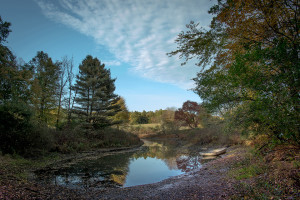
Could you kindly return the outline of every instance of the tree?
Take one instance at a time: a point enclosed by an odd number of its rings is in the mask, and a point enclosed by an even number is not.
[[[0,149],[4,154],[6,153],[28,155],[33,148],[45,149],[47,139],[35,129],[34,122],[32,118],[34,114],[30,100],[31,94],[30,89],[30,85],[32,78],[33,70],[31,66],[19,60],[17,60],[9,48],[4,45],[4,43],[10,32],[10,23],[2,21],[0,16]]]
[[[11,25],[11,23],[7,22],[2,20],[1,15],[0,17],[0,65],[3,66],[11,64],[11,62],[15,60],[15,57],[9,49],[5,45],[4,47],[4,42],[5,42],[8,36],[11,31],[10,27]]]
[[[176,111],[175,112],[175,120],[177,121],[181,121],[183,122],[191,128],[197,128],[200,122],[200,114],[203,109],[197,102],[190,101],[186,101],[185,103],[184,101],[182,108],[180,108]]]
[[[68,90],[66,100],[67,118],[67,122],[69,125],[71,121],[71,117],[72,111],[74,104],[76,96],[76,90],[74,93],[73,88],[73,81],[74,77],[73,68],[73,58],[69,60],[68,61],[67,57],[65,58],[66,62],[66,66],[65,64],[66,70],[66,76],[67,86]]]
[[[174,107],[169,107],[171,108],[165,108],[167,109],[163,110],[162,117],[162,122],[170,122],[174,121],[175,113],[176,110],[178,110]]]
[[[79,75],[76,76],[76,83],[74,89],[77,94],[75,101],[76,101],[76,106],[74,106],[73,112],[79,116],[81,120],[85,121],[89,125],[90,125],[94,128],[99,128],[112,125],[113,123],[111,117],[115,115],[119,111],[118,107],[120,106],[115,104],[120,98],[114,93],[115,87],[114,83],[116,79],[112,79],[110,73],[110,69],[105,69],[105,65],[101,63],[98,59],[88,55],[82,62],[79,67]]]
[[[22,63],[18,63],[15,57],[8,47],[5,46],[6,39],[11,31],[10,28],[10,23],[2,20],[0,15],[0,104],[4,104],[8,102],[21,103],[28,103],[29,95],[29,86],[28,88],[30,77],[31,79],[32,74],[31,70],[29,66]]]
[[[9,48],[4,45],[6,39],[11,31],[10,28],[11,24],[2,20],[1,15],[0,18],[0,100],[2,104],[6,101],[11,101],[13,97],[13,96],[18,93],[13,90],[18,88],[14,88],[15,83],[14,85],[13,83],[16,76],[17,78],[17,67],[15,59],[15,57],[12,53]]]
[[[118,123],[128,123],[129,121],[129,112],[126,105],[124,98],[120,97],[118,101],[117,100],[116,105],[118,105],[118,107],[116,108],[120,109],[120,111],[116,113],[117,114],[113,116],[113,120]]]
[[[144,109],[143,111],[138,118],[137,121],[138,124],[148,124],[149,120],[147,116],[147,113]]]
[[[72,72],[73,66],[73,60],[66,57],[64,57],[60,63],[60,67],[58,91],[58,107],[57,116],[56,127],[58,127],[60,119],[60,115],[63,101],[63,99],[65,92],[65,88],[68,83],[69,88],[68,89],[68,94],[66,98],[67,104],[66,109],[67,107],[68,115],[68,122],[70,122],[71,114],[70,110],[71,110],[72,89],[72,82],[73,76]]]
[[[149,120],[147,116],[146,111],[141,112],[143,113],[136,111],[132,112],[130,114],[130,122],[133,124],[147,124]]]
[[[197,57],[198,65],[203,67],[195,79],[196,85],[195,91],[203,100],[206,107],[213,112],[219,111],[223,112],[229,111],[235,116],[240,116],[232,119],[244,125],[245,130],[256,130],[256,133],[267,133],[270,137],[282,141],[289,141],[293,140],[299,143],[299,91],[299,79],[300,75],[299,60],[299,17],[298,4],[296,0],[280,1],[265,1],[219,0],[217,4],[211,8],[209,12],[215,15],[211,23],[210,30],[206,31],[193,22],[188,25],[189,31],[180,33],[176,41],[180,47],[168,55],[179,54],[181,58],[185,58],[184,64],[192,58]],[[215,60],[211,67],[205,67],[211,60]],[[240,117],[242,112],[244,116]]]
[[[35,107],[39,120],[43,121],[47,123],[52,116],[54,116],[53,111],[57,108],[58,98],[57,96],[59,87],[60,63],[53,63],[51,58],[47,54],[40,50],[35,57],[29,62],[34,70],[33,80],[31,86],[32,98],[32,102]]]

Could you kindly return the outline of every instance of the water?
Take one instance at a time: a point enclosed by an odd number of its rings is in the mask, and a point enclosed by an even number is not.
[[[37,177],[38,181],[59,185],[71,188],[89,188],[93,187],[97,188],[110,187],[126,187],[157,182],[173,176],[179,175],[201,167],[201,158],[197,155],[189,155],[189,152],[185,151],[179,151],[178,144],[165,141],[153,141],[145,140],[144,146],[135,152],[118,153],[113,155],[110,155],[95,159],[81,161],[68,167],[63,168],[53,172],[53,171],[46,174],[38,174]]]

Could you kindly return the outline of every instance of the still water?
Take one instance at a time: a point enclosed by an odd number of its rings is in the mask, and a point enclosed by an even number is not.
[[[134,152],[119,153],[98,158],[85,160],[64,168],[45,174],[41,174],[37,175],[39,181],[41,181],[57,185],[60,185],[71,188],[89,188],[93,187],[97,188],[110,187],[126,187],[157,182],[169,178],[169,177],[179,175],[201,167],[201,159],[198,155],[192,155],[187,151],[181,151],[178,144],[176,142],[156,141],[145,140],[143,146],[138,150]]]

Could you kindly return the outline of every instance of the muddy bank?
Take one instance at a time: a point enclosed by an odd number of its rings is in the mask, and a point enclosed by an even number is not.
[[[128,188],[108,189],[100,191],[93,191],[93,197],[90,199],[226,199],[234,193],[234,180],[229,179],[226,172],[229,170],[231,165],[241,159],[241,157],[245,150],[244,149],[230,148],[228,153],[216,160],[204,164],[202,168],[192,171],[188,173],[167,179],[157,183],[137,186]]]
[[[232,164],[241,158],[244,150],[242,149],[230,148],[227,153],[223,157],[205,164],[204,164],[202,168],[179,176],[170,178],[157,183],[124,188],[115,188],[97,189],[93,188],[83,189],[69,189],[59,186],[47,185],[31,182],[24,182],[17,180],[1,180],[0,193],[0,198],[17,199],[88,199],[226,199],[234,191],[233,184],[233,180],[228,179],[226,173]],[[62,163],[67,163],[67,160],[62,161]],[[109,151],[102,153],[113,153]],[[126,151],[130,149],[122,149]],[[57,166],[57,163],[52,166]]]
[[[132,152],[137,151],[143,144],[142,142],[141,144],[129,147],[108,148],[104,148],[94,151],[88,151],[74,154],[74,155],[65,156],[65,157],[46,166],[46,167],[35,170],[33,171],[36,173],[43,173],[48,171],[55,170],[62,168],[67,167],[75,163],[79,162],[83,160],[92,159],[96,159],[102,157],[119,153]]]

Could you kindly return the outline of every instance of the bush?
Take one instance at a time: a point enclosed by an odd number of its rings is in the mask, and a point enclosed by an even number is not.
[[[180,126],[180,122],[174,121],[163,121],[162,125],[161,126],[161,131],[164,133],[171,133],[179,130]]]
[[[28,156],[32,155],[36,151],[43,151],[48,150],[49,146],[51,143],[51,135],[48,134],[48,128],[40,124],[33,124],[33,113],[27,105],[20,103],[18,104],[4,104],[0,106],[0,150],[5,154],[18,154]]]
[[[62,153],[70,153],[77,152],[99,148],[114,147],[120,147],[136,145],[140,144],[141,142],[137,136],[127,132],[117,129],[112,128],[98,129],[87,129],[81,126],[77,126],[77,128],[73,129],[69,129],[67,128],[63,130],[53,132],[54,138],[54,144],[51,150]]]
[[[135,135],[131,133],[125,131],[112,128],[105,128],[107,129],[99,130],[97,133],[102,136],[102,138],[99,143],[97,147],[112,147],[125,146],[129,146],[141,144],[141,142],[139,138]]]
[[[54,128],[50,128],[45,124],[38,122],[34,118],[34,113],[26,104],[4,104],[0,106],[0,151],[4,154],[17,154],[26,157],[37,157],[49,152],[50,151],[64,153],[78,152],[91,149],[91,148],[108,147],[130,146],[140,144],[141,142],[138,137],[130,133],[116,129],[110,128],[96,130],[91,127],[84,127],[84,124],[76,125],[76,123],[68,126],[61,126],[61,130],[55,130]],[[71,126],[76,126],[75,129]]]
[[[84,133],[81,129],[69,129],[67,128],[62,130],[56,131],[53,132],[54,138],[53,146],[51,150],[52,151],[54,151],[62,153],[68,153],[77,152],[81,151],[86,150],[89,148],[89,143]]]

